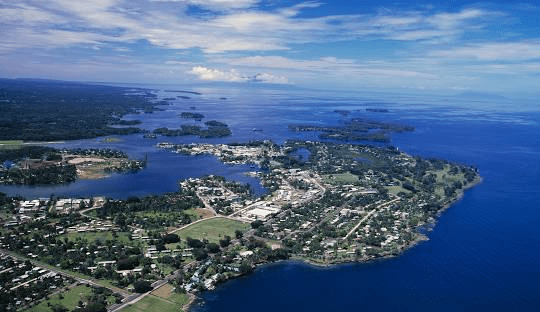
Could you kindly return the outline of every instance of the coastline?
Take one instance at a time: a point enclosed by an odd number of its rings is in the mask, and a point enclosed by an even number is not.
[[[182,307],[182,311],[186,312],[190,311],[191,308],[195,302],[198,297],[195,294],[191,293],[187,293],[187,294],[189,298],[188,302],[183,305]]]
[[[279,260],[270,262],[258,263],[255,267],[252,272],[244,274],[230,276],[225,280],[217,284],[216,288],[221,284],[230,281],[239,277],[251,274],[257,269],[261,267],[271,265],[287,262],[303,264],[320,269],[330,269],[341,265],[358,264],[366,264],[378,261],[383,261],[400,257],[404,253],[423,242],[429,240],[428,236],[417,231],[417,237],[407,246],[397,254],[393,255],[387,255],[380,257],[374,257],[366,259],[354,259],[356,260],[345,259],[333,261],[326,263],[314,261],[309,259],[297,256],[294,256],[286,260]],[[465,191],[466,191],[482,183],[484,180],[482,176],[478,175],[478,178],[465,186],[459,192],[453,200],[442,207],[437,214],[438,218],[448,209],[453,206],[464,197]],[[198,293],[188,293],[190,300],[183,307],[183,312],[189,312],[197,300],[202,298],[196,294]],[[438,219],[435,219],[434,225]]]

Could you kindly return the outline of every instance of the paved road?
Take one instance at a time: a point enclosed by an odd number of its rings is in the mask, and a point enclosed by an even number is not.
[[[153,289],[145,293],[135,293],[126,298],[119,304],[115,304],[108,306],[107,311],[110,312],[114,312],[119,311],[124,308],[130,305],[135,303],[148,295],[154,290],[159,288],[163,286],[169,282],[174,279],[181,270],[181,269],[175,271],[171,274],[167,276],[163,279],[155,282],[151,285]]]
[[[370,217],[375,213],[380,211],[379,208],[381,208],[384,206],[388,207],[391,204],[399,200],[400,200],[399,196],[398,198],[392,200],[381,204],[371,211],[359,221],[355,227],[353,227],[345,237],[344,239],[347,239],[350,235],[354,233],[363,222]]]
[[[114,288],[101,285],[89,279],[82,278],[72,274],[52,268],[43,264],[12,253],[11,252],[0,249],[0,253],[22,261],[30,261],[34,265],[43,267],[52,272],[77,280],[78,282],[99,287],[103,287],[108,289],[116,293],[120,293],[123,297],[128,297],[130,294],[127,292],[118,288]]]

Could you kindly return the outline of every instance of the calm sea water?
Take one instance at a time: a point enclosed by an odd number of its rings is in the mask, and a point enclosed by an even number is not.
[[[0,187],[0,191],[31,196],[49,196],[50,192],[57,194],[104,195],[120,198],[176,190],[178,179],[206,174],[216,174],[251,183],[258,192],[264,191],[256,181],[245,176],[244,172],[254,170],[248,166],[229,166],[221,164],[212,156],[190,157],[158,150],[153,146],[159,141],[171,141],[180,143],[199,142],[242,142],[261,139],[271,139],[279,143],[289,138],[317,139],[315,133],[290,133],[286,126],[291,123],[337,124],[345,118],[333,110],[351,110],[351,117],[362,117],[406,123],[416,126],[416,132],[394,135],[392,144],[411,154],[438,157],[477,166],[485,180],[482,184],[467,192],[462,200],[444,213],[428,236],[430,240],[422,243],[397,258],[365,264],[350,264],[319,268],[296,262],[283,262],[260,267],[251,275],[224,283],[214,291],[203,293],[199,302],[192,308],[192,312],[213,311],[349,311],[353,310],[406,311],[532,311],[540,309],[540,141],[540,113],[533,105],[525,108],[509,101],[471,101],[455,98],[432,98],[365,96],[323,93],[292,93],[281,91],[200,88],[202,95],[176,101],[162,112],[127,118],[144,118],[143,128],[151,129],[163,126],[174,128],[187,121],[176,118],[179,113],[192,110],[204,114],[207,120],[215,119],[229,124],[234,136],[223,139],[200,140],[192,137],[147,139],[137,136],[121,137],[122,143],[103,143],[101,139],[70,142],[69,146],[115,147],[126,150],[131,156],[141,158],[148,154],[149,167],[132,175],[118,175],[98,181],[84,181],[50,188]],[[365,107],[389,109],[388,113],[365,112]],[[160,97],[176,95],[160,91]]]
[[[442,104],[436,98],[426,103],[412,97],[401,101],[377,104],[389,109],[389,113],[356,113],[371,118],[409,123],[416,126],[416,132],[396,135],[392,143],[408,153],[443,158],[463,163],[476,165],[485,179],[482,184],[467,192],[464,198],[441,216],[433,231],[428,233],[430,240],[415,247],[398,258],[371,263],[341,265],[328,268],[319,268],[296,262],[284,262],[261,267],[249,276],[227,282],[215,291],[203,293],[202,299],[191,311],[350,311],[354,310],[405,311],[531,311],[540,309],[540,229],[540,140],[540,113],[514,111],[516,103],[500,103],[456,101],[447,100]],[[360,110],[366,105],[363,99],[310,99],[305,112],[305,103],[298,103],[297,115],[306,114],[315,121],[329,124],[339,121],[340,117],[332,113],[334,109]]]

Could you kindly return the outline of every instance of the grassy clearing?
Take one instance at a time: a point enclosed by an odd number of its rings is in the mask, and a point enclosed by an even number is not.
[[[59,304],[65,307],[69,310],[73,310],[78,304],[79,300],[85,302],[87,296],[91,295],[92,290],[89,286],[81,285],[72,288],[68,291],[62,293],[63,299],[60,299],[60,296],[57,294],[50,297],[49,300],[44,301],[37,305],[33,307],[25,310],[31,312],[51,312],[51,308],[48,306],[48,302],[52,306]]]
[[[243,232],[250,228],[250,225],[242,222],[223,218],[215,218],[213,219],[205,220],[195,224],[176,232],[183,241],[188,237],[201,240],[205,238],[209,241],[216,243],[226,235],[233,237],[235,236],[235,231],[239,230]]]
[[[405,189],[401,186],[388,186],[384,187],[389,191],[389,193],[396,195],[401,192],[408,193],[410,193],[410,191]]]
[[[208,218],[213,216],[212,212],[207,209],[199,208],[195,208],[193,209],[189,209],[184,211],[190,218],[193,222],[194,221],[201,219]]]
[[[0,150],[17,149],[21,148],[23,144],[23,141],[21,140],[0,140]]]
[[[0,145],[22,145],[23,143],[23,141],[21,140],[0,140]]]
[[[444,169],[433,172],[436,176],[436,179],[438,183],[452,183],[456,181],[462,181],[465,179],[464,174],[460,172],[460,173],[453,175],[449,173],[449,171],[451,167],[450,165],[445,165]]]
[[[175,303],[179,305],[183,305],[187,303],[189,300],[189,296],[185,294],[175,293],[172,286],[170,284],[166,284],[161,287],[153,291],[153,292],[150,294],[155,296]]]
[[[359,181],[358,176],[355,175],[348,172],[347,173],[337,174],[333,174],[324,176],[324,182],[330,184],[335,185],[339,185],[354,184],[354,183]]]
[[[179,304],[171,300],[166,299],[150,294],[145,297],[134,304],[127,307],[122,310],[122,312],[145,312],[149,311],[170,312],[177,312],[182,311],[182,304]]]
[[[122,142],[122,140],[120,138],[116,137],[109,137],[102,140],[105,143],[115,143]]]

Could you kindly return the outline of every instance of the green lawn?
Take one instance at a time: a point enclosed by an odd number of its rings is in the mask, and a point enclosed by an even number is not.
[[[433,173],[438,177],[436,179],[438,183],[452,183],[456,181],[462,181],[465,179],[464,174],[460,172],[460,173],[454,175],[450,174],[449,175],[450,165],[445,165],[444,169],[432,172]]]
[[[51,295],[49,300],[44,301],[37,305],[25,311],[34,312],[51,312],[51,308],[47,304],[48,302],[52,306],[56,304],[60,304],[67,308],[71,311],[78,305],[79,300],[85,302],[86,296],[90,295],[93,290],[89,287],[84,285],[80,285],[70,289],[69,291],[62,293],[63,299],[59,299],[59,294]]]
[[[249,229],[250,225],[242,222],[223,218],[215,218],[213,219],[208,219],[192,225],[186,228],[176,232],[183,241],[188,237],[201,240],[205,238],[209,241],[217,243],[226,235],[235,238],[235,231],[239,230],[243,232]]]
[[[182,311],[182,304],[179,304],[169,299],[165,299],[152,295],[148,295],[142,299],[134,304],[122,309],[122,312],[145,312],[149,311],[170,312],[177,312]]]
[[[352,184],[356,182],[358,182],[358,176],[355,175],[347,172],[348,173],[337,174],[333,174],[324,176],[324,181],[327,183],[335,185],[348,184]]]
[[[197,209],[189,209],[184,211],[184,213],[185,213],[189,216],[192,221],[195,221],[199,219],[199,213],[195,210]]]
[[[388,186],[384,187],[389,191],[389,193],[396,195],[401,192],[408,193],[410,193],[410,191],[403,188],[402,186],[397,185],[395,186]]]
[[[0,145],[19,145],[23,144],[23,141],[21,140],[0,140]]]
[[[23,144],[23,141],[21,140],[0,140],[0,150],[5,149],[16,149],[20,148]]]

